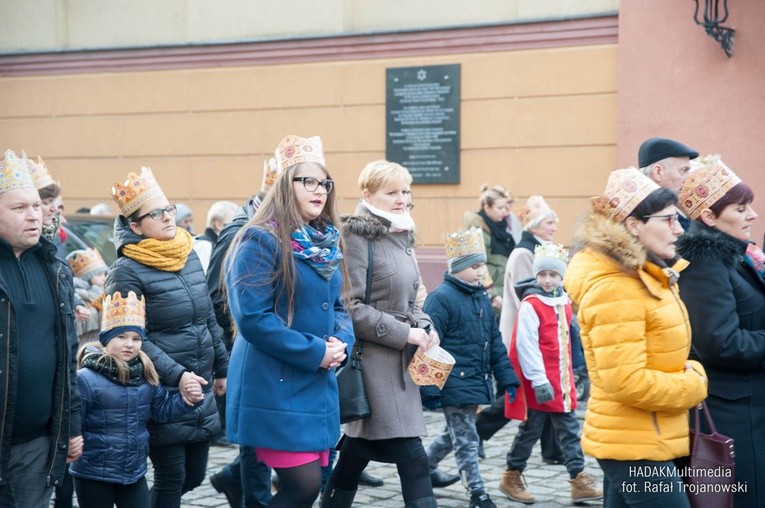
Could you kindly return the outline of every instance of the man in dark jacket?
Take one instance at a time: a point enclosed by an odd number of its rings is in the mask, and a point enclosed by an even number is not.
[[[25,163],[9,150],[0,164],[0,506],[45,508],[49,505],[54,486],[61,480],[67,460],[76,460],[82,452],[78,393],[76,382],[76,352],[78,343],[73,320],[73,287],[71,271],[67,264],[56,256],[56,246],[41,237],[41,201]]]

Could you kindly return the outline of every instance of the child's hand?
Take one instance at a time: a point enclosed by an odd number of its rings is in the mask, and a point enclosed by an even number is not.
[[[514,386],[508,386],[506,387],[506,391],[508,398],[509,402],[514,402],[516,398],[517,394],[517,388]]]
[[[184,398],[184,402],[188,405],[192,406],[196,403],[204,400],[204,395],[200,383],[193,379],[191,379],[186,382],[185,387],[186,396]]]
[[[192,394],[188,393],[187,388],[191,388],[193,390],[195,386],[199,387],[201,393],[201,385],[207,385],[208,383],[205,379],[191,372],[185,372],[181,377],[178,387],[184,401],[187,405],[191,405],[203,399],[196,399]]]
[[[347,344],[334,337],[330,337],[325,344],[326,347],[324,357],[319,367],[327,369],[339,367],[346,358],[347,357],[346,350]]]
[[[553,388],[549,382],[544,385],[534,388],[535,398],[537,403],[541,404],[552,401],[554,399],[554,395]]]

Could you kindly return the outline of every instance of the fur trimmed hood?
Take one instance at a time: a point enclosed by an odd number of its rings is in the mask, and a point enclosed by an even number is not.
[[[341,220],[343,232],[346,235],[350,233],[355,234],[367,239],[372,240],[387,236],[390,232],[390,223],[384,219],[371,214],[362,208],[358,208],[356,215],[349,215],[345,214],[341,216]],[[414,230],[410,230],[409,235],[410,241],[414,243]]]
[[[693,221],[687,233],[680,237],[678,244],[678,252],[689,262],[696,260],[713,258],[720,261],[727,266],[735,266],[742,262],[749,242],[737,239],[715,228],[706,225],[698,221]]]
[[[572,246],[572,251],[576,252],[584,248],[590,248],[607,256],[617,263],[626,273],[633,273],[646,262],[647,254],[645,249],[627,230],[623,224],[612,221],[597,213],[592,213],[584,221],[582,225],[575,234]]]

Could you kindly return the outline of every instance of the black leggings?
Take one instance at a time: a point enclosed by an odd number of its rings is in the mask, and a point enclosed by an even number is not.
[[[291,468],[273,468],[278,476],[281,483],[279,491],[267,506],[271,508],[311,508],[319,494],[322,482],[322,468],[319,460]]]
[[[344,438],[338,460],[331,475],[330,482],[334,487],[344,490],[357,490],[360,476],[369,463],[363,445],[363,441],[350,438]],[[401,483],[403,499],[405,503],[433,496],[433,491],[429,473],[428,458],[419,438],[411,438],[417,440],[422,450],[421,454],[407,460],[395,461]],[[401,456],[404,456],[404,448],[409,452],[413,443],[409,440],[393,439],[384,441],[391,446],[388,451],[395,456],[397,447],[402,446]]]
[[[150,504],[150,496],[145,476],[133,484],[125,485],[75,477],[74,482],[79,508],[113,508],[116,504],[117,508],[148,508]]]

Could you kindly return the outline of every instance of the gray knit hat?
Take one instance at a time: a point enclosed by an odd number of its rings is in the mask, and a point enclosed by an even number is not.
[[[561,245],[549,243],[537,246],[535,249],[533,265],[533,271],[535,278],[541,271],[550,270],[557,272],[562,278],[565,276],[568,260],[568,250]]]
[[[446,246],[447,264],[449,273],[457,273],[473,265],[487,262],[487,258],[485,250],[482,231],[474,227],[467,230],[461,230],[447,235]]]

